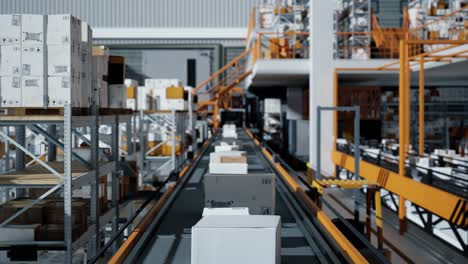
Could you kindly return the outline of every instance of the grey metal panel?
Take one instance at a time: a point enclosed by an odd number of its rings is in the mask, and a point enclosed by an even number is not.
[[[71,13],[83,20],[87,21],[94,27],[247,27],[251,8],[254,0],[140,0],[136,1],[120,0],[2,0],[0,3],[0,13],[41,13],[45,14],[62,13]]]

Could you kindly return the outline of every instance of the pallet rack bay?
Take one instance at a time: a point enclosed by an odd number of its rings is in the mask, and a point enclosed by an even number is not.
[[[112,234],[117,234],[119,230],[119,210],[125,203],[119,203],[119,180],[123,163],[120,159],[121,152],[119,146],[120,124],[127,123],[127,138],[132,139],[131,131],[132,115],[127,111],[107,111],[106,115],[99,115],[98,107],[91,107],[91,114],[75,115],[76,110],[67,104],[58,115],[0,115],[0,126],[7,128],[0,131],[0,137],[5,143],[5,171],[0,176],[0,192],[7,200],[9,195],[8,190],[19,190],[15,198],[21,196],[22,190],[29,188],[47,188],[47,191],[35,199],[29,200],[30,203],[0,223],[0,228],[5,227],[17,217],[52,194],[63,192],[62,196],[64,215],[63,225],[64,231],[64,241],[5,241],[0,243],[2,247],[12,250],[20,246],[23,250],[28,247],[32,250],[52,249],[65,251],[64,263],[72,263],[73,255],[79,248],[85,248],[89,259],[99,251],[104,240],[102,235],[106,229],[106,225],[111,222]],[[78,237],[73,235],[72,208],[74,202],[73,191],[88,185],[90,189],[89,215],[90,219],[87,230]],[[48,146],[47,160],[43,160],[45,152],[38,156],[27,149],[26,142],[26,129],[45,137]],[[101,176],[111,174],[111,194],[110,209],[102,214],[99,202],[99,187]],[[100,152],[99,128],[103,125],[111,126],[112,132],[110,138],[110,153]],[[83,153],[76,149],[78,140],[82,141],[87,146],[89,157],[83,157]],[[63,161],[57,161],[57,148],[63,149]],[[30,157],[37,165],[25,164],[25,156]],[[8,132],[10,127],[16,128],[14,138]],[[9,154],[10,145],[15,146],[14,155]],[[10,169],[10,160],[14,156],[14,168]]]

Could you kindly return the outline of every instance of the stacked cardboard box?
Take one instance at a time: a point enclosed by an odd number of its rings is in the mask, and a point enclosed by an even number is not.
[[[48,15],[47,33],[48,63],[49,106],[54,107],[62,107],[66,104],[70,104],[74,107],[80,107],[80,102],[82,97],[81,91],[82,52],[81,54],[82,43],[81,32],[82,34],[81,21],[72,15],[64,14],[66,15]]]
[[[93,97],[92,90],[92,30],[88,23],[82,21],[81,26],[82,33],[81,34],[81,49],[82,59],[81,63],[82,67],[80,84],[81,82],[81,98],[80,107],[87,108],[91,106],[91,101]]]
[[[237,139],[238,136],[236,130],[236,125],[230,124],[227,124],[223,125],[223,134],[222,132],[223,138],[232,138]]]
[[[46,35],[47,17],[40,15],[33,15],[25,14],[23,15],[0,15],[0,47],[0,57],[1,95],[2,99],[1,104],[4,107],[43,107],[47,105],[47,80],[45,77],[45,71],[47,68],[47,61],[45,57],[46,51]]]
[[[176,79],[145,79],[145,85],[148,96],[149,95],[154,99],[155,105],[155,110],[172,110],[171,106],[167,99],[167,88],[172,87],[181,87],[182,85],[180,80]]]
[[[102,108],[108,108],[108,85],[107,81],[108,75],[109,51],[106,47],[102,46],[96,46],[92,48],[92,84],[93,92],[96,94],[95,99],[97,96],[96,103]]]
[[[74,107],[85,107],[89,106],[90,51],[92,35],[89,25],[68,14],[52,15],[37,15],[23,14],[21,15],[0,15],[0,53],[1,59],[0,66],[2,107],[61,107],[69,103]]]

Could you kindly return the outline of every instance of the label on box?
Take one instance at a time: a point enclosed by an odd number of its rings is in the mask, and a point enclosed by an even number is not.
[[[38,33],[27,32],[23,32],[24,36],[25,34],[24,39],[26,41],[33,41],[42,42],[42,32]]]

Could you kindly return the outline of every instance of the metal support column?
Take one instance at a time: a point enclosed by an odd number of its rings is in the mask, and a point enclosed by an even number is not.
[[[64,175],[63,179],[64,183],[64,238],[66,250],[65,257],[65,263],[70,264],[72,263],[72,258],[73,252],[72,243],[73,239],[72,234],[72,154],[72,128],[71,119],[72,113],[70,104],[66,104],[64,108]]]
[[[425,99],[424,95],[425,91],[425,76],[424,61],[424,57],[422,56],[420,57],[419,86],[419,156],[423,156],[424,155],[425,127]]]
[[[91,225],[94,225],[94,232],[93,236],[90,240],[89,249],[90,257],[94,256],[99,250],[100,246],[100,227],[99,218],[100,214],[99,193],[100,176],[99,169],[99,110],[97,102],[93,102],[92,109],[92,121],[90,125],[91,127],[91,147],[91,164],[95,173],[95,178],[91,180],[91,196],[90,207]]]
[[[25,129],[26,131],[25,125],[18,125],[20,126],[16,126],[15,131],[16,138],[16,142],[20,145],[24,147],[26,147],[26,136]],[[17,148],[16,149],[16,155],[15,164],[16,170],[20,170],[25,168],[25,154],[21,149]]]
[[[112,160],[115,161],[115,168],[112,174],[111,185],[112,193],[112,204],[114,212],[114,216],[112,220],[112,232],[113,236],[118,235],[119,223],[118,224],[119,216],[119,183],[120,179],[119,166],[120,168],[119,161],[119,118],[117,114],[114,122],[112,125],[111,149],[112,151]],[[118,241],[120,240],[119,238],[113,246],[113,251],[116,252],[119,246]]]
[[[171,133],[171,138],[172,144],[171,151],[172,169],[173,170],[177,169],[176,168],[176,132],[177,128],[176,117],[176,113],[173,109],[171,112],[171,120],[172,124]]]
[[[355,113],[354,124],[354,157],[355,165],[354,180],[359,180],[360,176],[360,169],[359,171],[360,163],[360,126],[360,106],[342,107],[327,107],[317,106],[317,144],[316,161],[317,167],[315,177],[316,179],[321,180],[321,130],[321,111],[332,111],[336,112],[343,111],[351,111]],[[354,219],[359,222],[359,205],[360,207],[359,198],[359,189],[355,189],[353,193],[354,201]]]
[[[47,140],[47,144],[48,148],[47,153],[47,161],[54,161],[56,160],[57,152],[56,146],[49,140]],[[57,136],[57,129],[56,125],[52,124],[49,124],[47,130],[48,134],[56,138]]]

